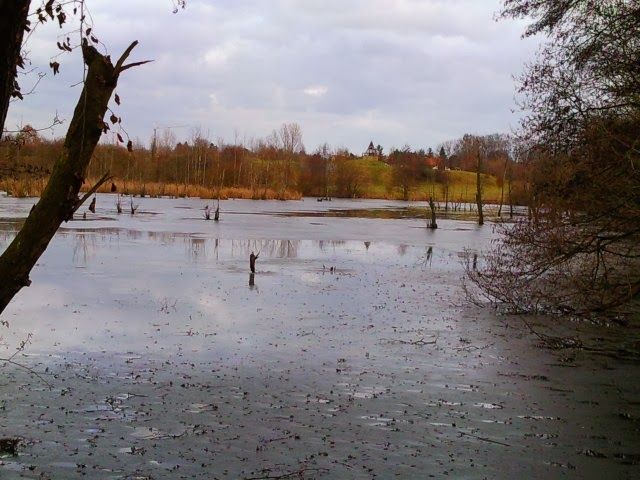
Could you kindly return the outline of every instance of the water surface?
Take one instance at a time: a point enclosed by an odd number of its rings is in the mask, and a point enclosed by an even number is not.
[[[304,478],[511,478],[516,474],[532,478],[634,478],[640,451],[637,433],[640,415],[638,384],[627,380],[639,374],[637,360],[580,351],[554,352],[540,348],[519,320],[468,305],[461,288],[463,249],[482,250],[493,238],[491,225],[480,228],[471,222],[442,219],[438,231],[428,230],[421,215],[372,215],[371,211],[402,211],[406,203],[382,201],[286,202],[221,201],[221,223],[203,220],[204,201],[193,199],[135,199],[140,205],[137,215],[116,215],[113,195],[98,195],[97,212],[63,226],[32,273],[33,286],[23,290],[2,315],[11,327],[4,331],[5,357],[30,333],[32,341],[17,359],[41,373],[53,389],[21,369],[5,365],[0,395],[2,434],[23,437],[19,457],[1,460],[1,478],[249,478],[294,474]],[[603,332],[588,326],[554,322],[552,333],[574,333],[612,351],[615,345],[634,342],[634,333]],[[0,247],[8,243],[33,202],[0,197]],[[248,255],[259,252],[256,275],[249,274]],[[548,319],[531,319],[534,324],[548,323]]]

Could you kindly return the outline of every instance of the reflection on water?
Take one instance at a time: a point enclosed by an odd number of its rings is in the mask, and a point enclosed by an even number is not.
[[[244,269],[251,251],[259,253],[262,260],[278,263],[288,260],[305,261],[321,257],[329,262],[355,255],[368,263],[391,261],[404,264],[431,266],[435,256],[432,246],[438,244],[438,260],[442,265],[469,246],[480,249],[494,237],[490,227],[480,228],[473,223],[445,221],[437,232],[425,229],[422,220],[390,221],[385,218],[423,218],[424,205],[382,201],[345,201],[331,205],[332,210],[321,212],[322,208],[303,202],[225,202],[226,212],[238,214],[218,224],[184,217],[185,209],[202,210],[198,199],[183,200],[155,199],[149,201],[157,215],[112,217],[118,221],[101,221],[111,214],[108,210],[97,211],[92,221],[78,221],[62,224],[43,258],[46,262],[60,266],[63,261],[76,267],[108,269],[103,263],[107,257],[110,261],[124,262],[129,255],[135,255],[132,260],[157,265],[170,261],[172,268],[201,265],[223,265],[227,268]],[[19,209],[6,199],[0,199],[0,248],[4,249],[14,237],[22,221],[18,214],[26,216],[31,203],[16,200]],[[303,217],[319,215],[319,211],[329,217],[360,217],[351,219],[329,218],[321,223],[308,221]],[[99,197],[98,208],[109,203],[106,198]]]
[[[76,233],[67,233],[57,236],[49,250],[61,262],[68,262],[66,252],[70,251],[73,266],[85,268],[92,266],[102,269],[105,258],[109,258],[132,254],[132,246],[136,245],[145,251],[138,254],[141,261],[148,258],[150,262],[156,261],[195,266],[232,263],[242,269],[249,267],[249,256],[251,252],[259,253],[261,260],[281,262],[290,260],[305,261],[322,258],[330,262],[355,256],[361,256],[371,262],[401,260],[415,266],[431,267],[435,254],[434,246],[418,246],[381,242],[294,240],[238,240],[179,235],[151,235],[127,232],[123,235],[115,235]],[[447,263],[455,257],[458,264],[457,253],[442,248],[439,263]],[[253,275],[249,280],[249,286],[253,289],[256,285]],[[333,265],[325,264],[327,272]]]
[[[373,208],[341,208],[322,210],[288,211],[276,212],[265,212],[266,215],[275,215],[287,217],[335,218],[357,218],[380,219],[430,219],[431,212],[429,206],[396,206]],[[437,218],[460,220],[477,218],[477,206],[472,203],[458,203],[450,205],[446,210],[444,203],[436,203]],[[499,206],[487,204],[482,206],[486,217],[498,216]],[[515,207],[514,215],[519,216],[524,215],[526,211],[521,207]]]
[[[231,248],[232,256],[244,255],[248,257],[251,252],[255,252],[259,255],[262,255],[274,258],[297,258],[300,241],[284,240],[231,240]]]
[[[121,228],[71,229],[62,227],[45,253],[45,263],[52,263],[52,256],[57,265],[70,264],[77,268],[93,268],[103,271],[110,271],[105,262],[126,262],[125,258],[135,254],[134,260],[155,264],[170,263],[175,268],[218,265],[222,267],[243,270],[248,267],[250,252],[259,253],[261,260],[278,263],[292,260],[304,262],[321,258],[327,269],[333,266],[338,267],[347,258],[360,257],[370,263],[387,262],[410,264],[422,268],[433,268],[435,253],[434,246],[404,243],[391,243],[387,241],[262,239],[230,239],[214,237],[198,233],[160,232]],[[443,243],[438,250],[437,264],[448,269],[459,263],[457,257],[459,250],[453,246]],[[15,235],[15,231],[0,231],[0,241],[7,245]],[[250,277],[248,281],[249,289],[258,291],[255,277]],[[279,268],[270,265],[270,271]]]
[[[206,258],[206,239],[202,238],[194,237],[189,237],[185,243],[186,248],[189,259],[192,263],[198,263],[201,258]]]
[[[331,240],[245,239],[232,239],[210,238],[194,234],[167,232],[156,232],[114,228],[86,229],[71,229],[61,228],[53,241],[69,242],[72,247],[72,264],[77,267],[86,267],[92,262],[98,249],[119,249],[127,247],[121,242],[144,244],[150,242],[160,247],[169,247],[182,246],[185,258],[191,265],[212,260],[221,261],[221,251],[225,258],[248,258],[251,251],[259,253],[262,258],[287,259],[300,258],[301,247],[323,254],[334,254],[339,251],[366,252],[384,242]],[[17,231],[0,231],[0,245],[7,246],[14,237]],[[392,246],[396,255],[403,258],[412,247],[406,244]]]
[[[86,266],[89,260],[96,250],[96,240],[95,236],[82,233],[75,235],[73,251],[73,264],[76,266]]]

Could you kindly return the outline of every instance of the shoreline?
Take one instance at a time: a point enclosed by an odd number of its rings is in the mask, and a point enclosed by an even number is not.
[[[123,195],[144,198],[179,198],[213,200],[229,200],[234,199],[257,200],[301,200],[305,198],[322,199],[324,197],[304,193],[297,190],[288,189],[283,192],[269,188],[229,187],[216,188],[199,185],[149,182],[145,183],[112,179],[118,191],[111,192],[111,181],[107,182],[98,189],[98,193],[119,193]],[[12,198],[37,198],[44,189],[48,179],[42,178],[17,180],[12,178],[0,179],[0,191]],[[404,199],[401,191],[393,192],[383,195],[362,195],[354,197],[342,197],[330,194],[329,199],[348,200],[391,200],[409,203],[414,202],[427,202],[431,195],[436,203],[443,204],[447,201],[441,190],[443,185],[437,185],[432,195],[425,194],[421,191],[411,192],[408,201]],[[450,196],[447,202],[452,206],[466,204],[475,204],[475,190],[454,197]],[[482,200],[484,205],[500,205],[500,197],[488,196]],[[98,179],[88,178],[81,188],[80,192],[86,192]],[[505,200],[503,204],[503,210],[508,210],[509,205]]]

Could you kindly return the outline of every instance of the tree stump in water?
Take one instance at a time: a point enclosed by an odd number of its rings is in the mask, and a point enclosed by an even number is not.
[[[432,197],[430,197],[429,201],[429,205],[431,212],[431,221],[429,227],[431,229],[436,229],[438,228],[436,218],[436,210],[434,202]]]
[[[251,252],[249,260],[250,260],[250,269],[252,273],[255,273],[255,263],[260,254],[256,255],[252,252]]]

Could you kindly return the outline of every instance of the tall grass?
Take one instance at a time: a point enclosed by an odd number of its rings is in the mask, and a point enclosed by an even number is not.
[[[269,188],[258,188],[254,189],[241,187],[232,187],[212,188],[196,185],[169,183],[126,181],[114,179],[118,192],[128,195],[158,197],[164,196],[173,197],[196,197],[208,199],[228,199],[232,198],[241,199],[283,200],[298,200],[302,198],[302,194],[294,190],[277,191]],[[42,193],[48,180],[47,178],[32,179],[28,178],[5,178],[0,180],[0,191],[6,191],[10,196],[19,198],[30,197],[39,197]],[[97,179],[87,179],[80,190],[85,191],[97,182]],[[98,191],[104,193],[111,193],[111,182],[107,182],[100,187]]]
[[[302,198],[301,192],[289,189],[284,191],[271,188],[225,187],[220,188],[189,184],[130,181],[114,179],[118,192],[128,195],[159,197],[192,197],[210,199],[231,199],[229,198],[264,200],[298,200]],[[25,178],[0,178],[0,191],[5,191],[12,197],[39,197],[46,186],[47,178]],[[451,171],[448,199],[453,203],[458,202],[471,203],[475,202],[475,174],[470,172]],[[372,177],[372,181],[363,186],[360,198],[376,198],[392,200],[402,200],[403,194],[399,188],[390,187],[385,172],[379,169]],[[422,202],[432,196],[435,201],[445,202],[445,194],[443,184],[431,182],[422,182],[410,191],[409,200]],[[501,191],[494,177],[486,175],[483,179],[483,200],[487,203],[499,203]],[[86,179],[82,189],[87,191],[98,179]],[[107,193],[111,191],[111,181],[100,187],[99,192]]]
[[[5,191],[8,195],[19,198],[34,197],[40,196],[45,187],[48,180],[47,178],[23,178],[19,179],[9,178],[0,178],[0,191]]]

